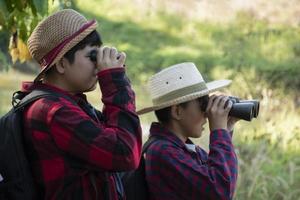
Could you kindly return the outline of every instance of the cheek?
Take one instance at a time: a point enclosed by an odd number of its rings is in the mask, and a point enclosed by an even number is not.
[[[198,138],[201,137],[203,130],[204,127],[203,127],[206,122],[206,120],[205,116],[203,112],[197,112],[189,119],[189,123],[190,129],[189,127],[190,133],[190,137]]]
[[[202,119],[201,115],[198,114],[200,113],[192,112],[188,114],[187,114],[185,119],[186,129],[190,130],[188,131],[193,133],[199,131],[199,127],[201,127],[202,123]]]
[[[82,80],[82,82],[89,83],[87,82],[93,81],[96,77],[96,70],[93,64],[89,62],[85,62],[81,61],[83,62],[78,63],[76,73],[78,78]]]
[[[68,75],[68,79],[71,84],[72,82],[73,87],[80,91],[91,90],[93,90],[96,85],[97,81],[97,78],[96,73],[94,67],[93,70],[90,66],[86,66],[74,65],[71,72]]]
[[[190,118],[190,122],[196,126],[200,124],[202,124],[202,117],[200,113],[199,112],[195,112],[189,116],[192,116]]]

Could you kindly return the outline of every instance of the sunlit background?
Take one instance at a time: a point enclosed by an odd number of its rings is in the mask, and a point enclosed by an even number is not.
[[[173,64],[190,61],[196,64],[206,81],[224,78],[233,80],[232,84],[224,93],[247,99],[258,99],[262,102],[259,118],[249,122],[242,121],[237,125],[234,135],[234,142],[239,158],[239,178],[235,198],[241,200],[264,200],[268,199],[289,200],[299,199],[300,193],[300,39],[300,0],[294,0],[109,0],[48,0],[41,1],[35,0],[30,1],[24,0],[6,1],[0,0],[0,116],[7,112],[11,107],[11,96],[13,92],[19,89],[22,81],[31,80],[38,71],[37,64],[31,59],[26,46],[26,40],[39,20],[52,13],[63,8],[73,8],[80,12],[89,19],[96,18],[99,24],[98,30],[105,44],[116,47],[127,54],[127,71],[137,95],[137,108],[151,105],[146,83],[149,77],[160,70]],[[145,140],[147,137],[149,125],[156,119],[153,114],[148,114],[141,117]],[[88,94],[89,99],[96,108],[102,108],[100,89]],[[206,132],[202,138],[194,141],[204,148],[208,150],[208,137],[209,131],[207,126]]]

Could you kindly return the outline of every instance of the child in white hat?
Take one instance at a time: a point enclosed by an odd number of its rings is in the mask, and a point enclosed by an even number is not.
[[[212,92],[229,85],[231,81],[227,80],[223,80],[205,83],[199,71],[193,63],[182,63],[167,68],[156,74],[150,79],[149,84],[153,105],[137,112],[142,114],[154,111],[159,122],[152,123],[150,130],[150,137],[151,145],[147,144],[148,148],[145,154],[145,159],[146,178],[148,185],[151,200],[181,200],[218,199],[232,199],[236,185],[237,175],[237,159],[232,142],[232,132],[236,119],[228,117],[229,112],[232,106],[232,102],[225,96],[208,95]],[[199,138],[204,130],[203,126],[209,119],[210,137],[209,154],[200,147],[193,144],[189,138]]]

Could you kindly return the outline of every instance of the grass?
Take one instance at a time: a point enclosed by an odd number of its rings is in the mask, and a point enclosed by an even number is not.
[[[21,89],[21,85],[22,81],[27,80],[32,80],[33,76],[31,75],[26,75],[16,71],[11,70],[9,71],[0,73],[0,115],[2,115],[7,112],[8,112],[11,107],[11,103],[12,97],[13,92]]]

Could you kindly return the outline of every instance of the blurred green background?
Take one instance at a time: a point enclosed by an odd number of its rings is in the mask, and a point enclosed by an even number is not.
[[[152,75],[162,69],[176,63],[190,61],[196,64],[206,81],[223,78],[232,79],[233,83],[224,93],[247,99],[258,99],[262,102],[259,118],[249,122],[242,121],[237,125],[234,135],[234,142],[239,159],[239,179],[235,199],[248,200],[282,199],[287,200],[299,199],[300,193],[300,39],[300,0],[278,0],[274,1],[260,0],[165,0],[161,1],[157,0],[48,0],[41,1],[35,0],[0,0],[0,115],[2,115],[10,109],[11,96],[14,91],[19,89],[22,81],[27,80],[32,80],[38,69],[36,63],[30,59],[25,42],[38,21],[48,15],[62,8],[73,8],[84,14],[89,19],[96,18],[99,24],[98,30],[105,44],[114,46],[127,53],[127,71],[137,95],[137,107],[141,108],[151,104],[147,88],[147,79]],[[145,140],[151,121],[155,120],[153,113],[141,116]],[[101,94],[99,90],[88,94],[89,100],[100,110],[102,105],[100,101]],[[208,127],[206,127],[206,135],[194,141],[208,150]]]

